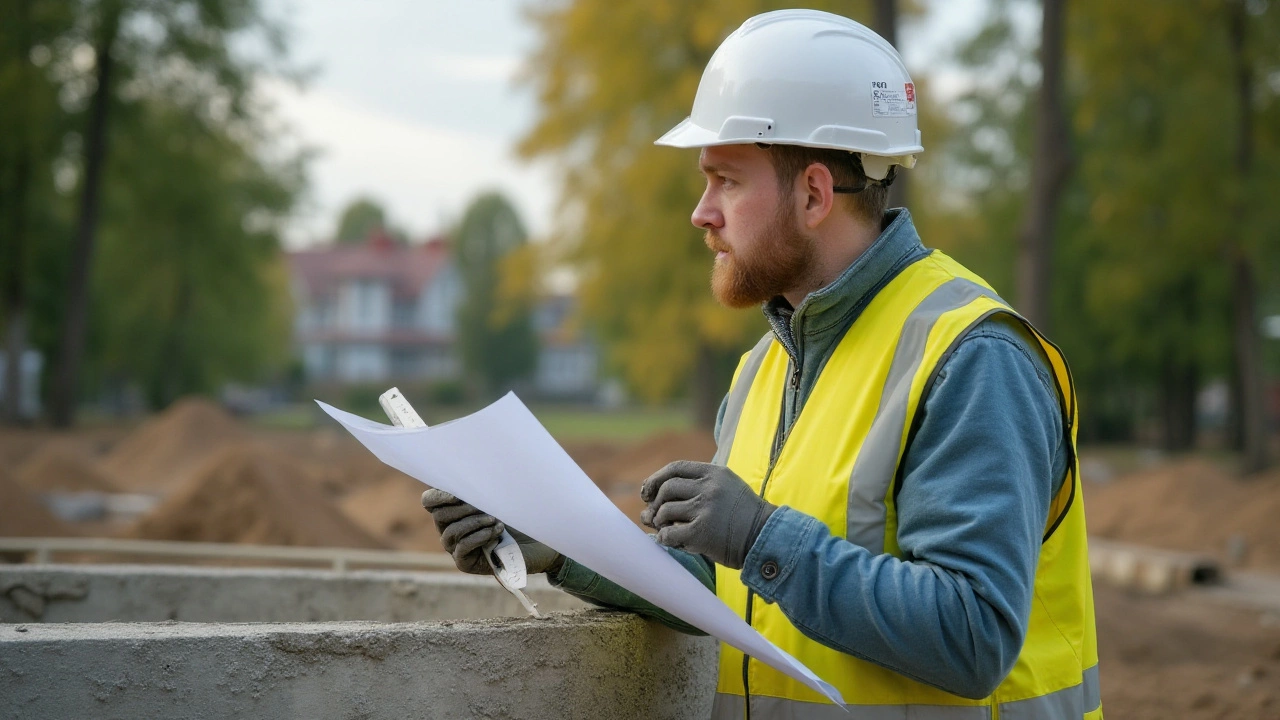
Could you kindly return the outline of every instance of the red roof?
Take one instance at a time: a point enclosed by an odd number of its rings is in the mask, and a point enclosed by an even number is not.
[[[409,244],[397,242],[381,230],[373,232],[365,242],[356,244],[340,244],[288,253],[288,260],[292,276],[304,285],[308,294],[314,298],[331,294],[345,281],[360,279],[382,280],[388,282],[395,297],[403,299],[415,298],[449,260],[449,242],[439,235],[419,244]]]

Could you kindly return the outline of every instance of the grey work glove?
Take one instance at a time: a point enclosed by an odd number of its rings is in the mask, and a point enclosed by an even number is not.
[[[640,515],[643,523],[658,530],[657,538],[661,544],[705,556],[712,561],[733,569],[741,569],[748,553],[769,517],[777,508],[760,497],[730,469],[718,465],[689,461],[677,461],[669,464],[648,478],[641,487],[641,499],[649,505]]]
[[[490,575],[492,571],[483,554],[485,546],[499,538],[504,529],[508,530],[519,545],[525,560],[527,573],[556,572],[563,565],[563,558],[558,552],[512,528],[506,528],[502,522],[444,491],[432,488],[424,492],[421,499],[422,505],[430,512],[440,534],[443,547],[453,558],[459,570],[471,574]]]

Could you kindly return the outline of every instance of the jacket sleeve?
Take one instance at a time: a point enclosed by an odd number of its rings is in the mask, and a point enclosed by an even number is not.
[[[571,559],[566,558],[563,566],[556,576],[548,578],[552,584],[580,599],[601,607],[629,611],[651,618],[683,633],[695,635],[705,635],[705,633]],[[715,575],[713,566],[701,556],[670,548],[663,548],[675,559],[706,586],[714,592]]]
[[[567,557],[560,571],[553,577],[548,577],[551,583],[574,596],[601,607],[631,611],[656,620],[681,632],[696,635],[705,635],[704,631],[699,630]],[[710,590],[715,592],[715,573],[713,564],[701,556],[672,548],[663,548]],[[727,394],[721,403],[715,426],[715,437],[719,438],[719,431],[728,400]]]
[[[777,604],[801,633],[821,643],[960,696],[979,699],[990,694],[1013,667],[1025,638],[1042,535],[1055,482],[1065,474],[1067,450],[1056,394],[1051,388],[1046,360],[1014,321],[998,317],[985,321],[965,336],[941,369],[925,402],[923,420],[904,456],[902,485],[897,497],[899,557],[873,553],[829,532],[823,522],[785,506],[771,516],[747,556],[741,577],[763,600]],[[781,570],[766,581],[760,570],[770,560]]]

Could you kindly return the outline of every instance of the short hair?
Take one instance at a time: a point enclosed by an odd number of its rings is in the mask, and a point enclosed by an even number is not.
[[[896,168],[892,168],[885,180],[874,180],[867,178],[859,155],[845,150],[774,144],[764,146],[776,172],[780,190],[786,191],[800,173],[815,163],[824,165],[831,173],[834,185],[846,187],[864,187],[859,193],[845,194],[847,209],[858,218],[879,225],[888,206],[888,188]]]

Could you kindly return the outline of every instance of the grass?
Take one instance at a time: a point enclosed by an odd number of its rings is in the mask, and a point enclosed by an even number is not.
[[[636,441],[660,432],[690,430],[693,426],[691,414],[687,409],[678,407],[602,409],[587,406],[535,405],[530,408],[537,418],[558,441]],[[311,402],[282,407],[269,412],[253,416],[249,421],[254,427],[273,430],[304,430],[317,427],[321,418],[319,409]],[[433,406],[420,409],[426,422],[432,425],[467,415],[480,408],[465,406]],[[345,407],[341,408],[383,423],[387,421],[380,408],[375,405],[370,407]]]
[[[685,431],[692,428],[692,419],[688,410],[681,408],[631,408],[619,410],[603,410],[591,408],[572,408],[548,406],[531,408],[537,418],[558,441],[636,441],[657,433],[668,431]]]

